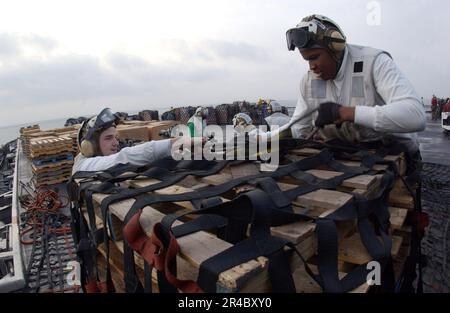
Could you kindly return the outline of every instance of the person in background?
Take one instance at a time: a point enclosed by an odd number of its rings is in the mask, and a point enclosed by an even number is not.
[[[265,120],[271,131],[273,127],[274,126],[280,127],[286,124],[290,121],[290,117],[282,112],[282,107],[277,101],[273,100],[272,99],[268,105],[268,112],[269,116],[265,118]]]
[[[450,98],[447,98],[447,101],[443,108],[443,112],[450,112]]]
[[[431,101],[432,120],[436,120],[437,119],[437,115],[438,101],[436,96],[434,94]]]
[[[190,135],[192,137],[203,137],[203,133],[207,125],[206,120],[207,115],[208,117],[208,108],[206,108],[199,106],[196,110],[194,114],[188,121],[187,125],[189,129]]]

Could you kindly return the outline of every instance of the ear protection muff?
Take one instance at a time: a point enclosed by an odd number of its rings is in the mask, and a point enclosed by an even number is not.
[[[89,129],[91,126],[92,128],[95,123],[95,118],[97,117],[94,117],[84,121],[82,125],[78,131],[77,138],[78,147],[81,154],[86,157],[92,157],[95,155],[96,149],[95,143],[91,140],[95,140],[95,138],[85,139],[83,138],[89,133]]]
[[[95,148],[93,143],[89,140],[83,140],[79,148],[82,155],[86,157],[93,157],[95,154]]]
[[[346,43],[346,39],[343,37],[341,33],[336,30],[332,29],[331,29],[327,32],[330,34],[326,34],[324,38],[328,45],[329,49],[336,52],[340,52],[344,50],[345,48]]]
[[[324,16],[315,14],[310,16],[305,17],[297,26],[308,27],[309,32],[313,33],[314,40],[323,42],[326,46],[331,52],[339,53],[345,49],[346,42],[346,38],[339,26],[332,20]]]

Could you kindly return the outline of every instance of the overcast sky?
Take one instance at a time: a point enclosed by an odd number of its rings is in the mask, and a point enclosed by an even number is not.
[[[341,0],[337,1],[265,0],[168,0],[161,1],[139,0],[114,1],[78,0],[0,1],[0,126],[97,113],[102,107],[110,107],[116,111],[133,111],[161,107],[225,103],[244,99],[255,102],[259,97],[282,100],[297,99],[299,80],[308,68],[297,51],[291,52],[286,49],[285,31],[296,25],[304,16],[315,13],[326,15],[336,21],[346,34],[349,43],[367,45],[388,51],[415,87],[419,95],[427,99],[434,93],[440,96],[450,96],[450,2],[442,0],[385,1]]]

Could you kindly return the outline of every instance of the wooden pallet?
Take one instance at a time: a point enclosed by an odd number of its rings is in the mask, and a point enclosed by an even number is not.
[[[380,182],[380,175],[360,175],[353,178],[346,180],[338,190],[318,190],[301,196],[292,202],[294,211],[305,213],[313,217],[325,217],[347,202],[352,200],[352,195],[348,192],[356,192],[369,197],[376,192]],[[191,279],[196,280],[201,262],[231,246],[232,245],[209,233],[202,231],[178,239],[182,251],[177,257],[177,272],[184,279]],[[267,292],[271,291],[267,268],[268,264],[267,258],[261,257],[237,266],[220,274],[216,287],[216,292]],[[370,256],[360,241],[356,226],[356,221],[337,222],[340,246],[339,251],[340,277],[344,276],[357,265],[370,261]],[[255,164],[246,163],[239,166],[227,167],[218,174],[199,179],[188,177],[175,185],[154,191],[157,194],[175,194],[189,192],[202,187],[221,184],[235,178],[255,174],[257,170]],[[315,232],[315,223],[301,221],[290,224],[271,228],[272,234],[286,239],[294,243],[305,258],[314,266],[314,257],[317,252],[317,240]],[[184,209],[193,209],[191,202],[179,202],[171,204],[165,203],[146,207],[140,219],[141,225],[149,235],[153,224],[161,220],[165,214],[169,214]],[[115,239],[115,244],[119,252],[122,238],[121,230],[123,219],[134,201],[130,199],[110,205],[110,218],[112,226],[110,236]],[[402,250],[404,238],[393,231],[404,228],[407,209],[400,207],[391,207],[391,233],[393,237],[393,245],[392,254],[396,259]],[[291,261],[291,271],[299,275],[294,275],[296,286],[298,292],[320,292],[320,288],[310,279],[305,279],[303,264],[297,256],[293,255]],[[341,174],[323,168],[307,171],[313,175],[324,180]],[[158,183],[156,179],[143,179],[122,183],[131,187],[142,187]],[[278,185],[281,190],[287,190],[297,187],[298,181],[288,178],[278,180]],[[237,194],[253,187],[247,185],[236,188],[231,192],[223,196],[223,201],[228,201]],[[93,199],[98,204],[108,195],[94,194]],[[364,284],[354,292],[367,292],[369,288],[368,284]],[[358,161],[353,161],[348,166],[359,166]],[[400,267],[404,260],[399,260]]]
[[[73,162],[69,164],[62,162],[63,163],[58,166],[52,167],[46,167],[40,168],[33,165],[32,166],[32,170],[33,174],[40,175],[51,175],[53,174],[58,175],[59,172],[71,172],[73,167]]]
[[[35,133],[29,140],[29,157],[31,161],[33,176],[32,182],[36,188],[67,182],[71,175],[74,158],[73,142],[76,137],[76,127],[66,127],[51,130],[51,131]]]
[[[57,164],[64,161],[73,161],[73,159],[74,159],[72,154],[56,154],[58,155],[53,155],[44,157],[39,159],[33,159],[32,161],[35,166],[38,167],[44,166],[48,164]]]
[[[390,232],[393,237],[393,241],[396,252],[393,256],[395,273],[397,279],[398,279],[409,251],[411,232],[410,219],[409,217],[414,208],[414,200],[402,180],[398,177],[390,194],[389,199],[391,218],[390,217],[391,227]],[[404,155],[387,155],[384,160],[395,162],[401,175],[405,175],[406,171],[406,161]],[[297,160],[309,156],[317,154],[321,150],[306,148],[290,151],[292,160]],[[342,267],[353,268],[355,264],[351,262],[351,258],[340,258]],[[340,161],[347,166],[360,166],[360,161],[356,159],[349,161]],[[387,169],[387,165],[375,164],[374,170],[382,171]],[[370,197],[370,193],[360,189],[354,189],[352,192],[360,193]]]
[[[33,138],[32,143],[31,143],[33,147],[38,148],[48,148],[48,146],[54,146],[59,145],[70,144],[72,140],[72,138],[68,135],[60,136],[48,135],[46,136],[41,136],[37,138]]]
[[[146,125],[139,125],[135,126],[127,125],[118,125],[117,127],[117,131],[119,138],[120,139],[139,140],[145,142],[149,140],[148,130]]]
[[[128,122],[134,122],[132,123],[127,123],[119,125],[117,127],[118,134],[120,139],[124,139],[139,140],[145,142],[151,140],[157,140],[164,139],[158,134],[162,130],[166,130],[177,123],[174,121],[125,121]]]
[[[175,121],[171,121],[167,120],[169,121],[158,121],[151,124],[146,128],[148,128],[149,140],[155,140],[166,139],[162,137],[159,134],[161,130],[166,130],[170,128],[172,126],[177,124],[179,123]]]
[[[65,167],[67,168],[64,168],[56,170],[44,172],[39,172],[33,173],[36,178],[42,180],[45,179],[50,179],[54,177],[71,175],[72,169],[69,167]]]
[[[33,177],[32,181],[34,185],[34,186],[38,188],[42,186],[48,186],[66,182],[68,181],[71,175],[71,173],[67,173],[69,174],[55,176],[42,178],[40,177]]]
[[[40,131],[40,128],[38,124],[34,124],[36,125],[25,126],[27,127],[21,127],[19,131],[21,135],[27,134],[35,132]]]
[[[397,165],[400,175],[405,175],[406,169],[406,161],[404,155],[400,154],[401,155],[387,155],[383,160],[390,161],[394,161]],[[319,154],[320,150],[312,148],[302,148],[300,149],[294,149],[290,151],[290,154],[297,156],[301,156],[305,157],[314,155]],[[350,166],[360,166],[360,160],[356,159],[349,161],[342,161],[343,164]],[[374,170],[383,170],[387,168],[387,166],[382,164],[374,165]]]
[[[27,128],[22,128],[20,132],[24,152],[28,158],[36,158],[42,155],[46,155],[58,153],[58,151],[65,149],[73,153],[72,144],[73,146],[73,138],[75,138],[80,125],[76,125],[60,128],[56,128],[44,131],[40,130],[39,125],[35,125]],[[67,146],[67,148],[60,148],[61,142],[58,138],[65,138]],[[45,143],[35,143],[38,141],[42,141],[45,140]],[[52,149],[57,151],[47,151]],[[44,154],[40,152],[44,150]]]
[[[40,132],[40,128],[39,125],[29,125],[31,126],[23,127],[20,130],[20,140],[22,141],[22,145],[24,153],[28,156],[29,156],[30,152],[29,145],[29,141],[32,134],[38,133]]]
[[[32,167],[32,168],[35,172],[44,171],[52,169],[56,169],[55,170],[62,168],[64,166],[73,166],[74,162],[74,160],[63,160],[65,161],[60,161],[56,163],[50,163],[38,166],[33,164]]]

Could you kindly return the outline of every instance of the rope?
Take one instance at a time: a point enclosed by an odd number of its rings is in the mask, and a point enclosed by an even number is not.
[[[21,204],[25,211],[22,215],[22,219],[28,227],[21,232],[21,244],[33,244],[35,241],[35,232],[41,233],[43,228],[42,217],[46,217],[45,222],[49,217],[52,220],[58,219],[63,221],[58,221],[61,226],[51,227],[49,229],[49,234],[66,234],[71,231],[69,218],[66,218],[60,214],[60,209],[68,205],[69,199],[65,196],[61,196],[56,192],[52,190],[44,188],[40,188],[34,195],[30,194],[20,199]],[[28,235],[31,239],[24,239],[24,236],[33,230],[33,232]],[[34,227],[36,224],[37,228]]]

